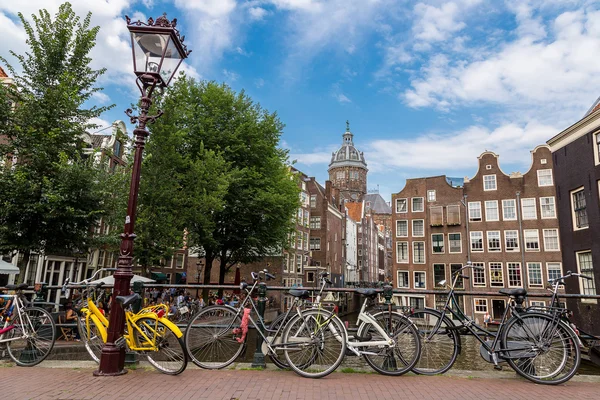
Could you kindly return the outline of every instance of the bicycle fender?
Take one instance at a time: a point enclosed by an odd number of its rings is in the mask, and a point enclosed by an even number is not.
[[[97,317],[98,321],[100,321],[103,326],[108,326],[110,322],[106,318],[92,301],[88,301],[88,307],[92,314]]]
[[[159,322],[160,322],[169,328],[178,337],[176,338],[180,338],[184,335],[183,334],[179,327],[173,323],[173,322],[166,318],[162,317],[163,318],[158,318]]]
[[[94,314],[90,314],[88,318],[92,319],[96,326],[101,336],[103,343],[106,343],[107,339],[107,330],[98,317]]]

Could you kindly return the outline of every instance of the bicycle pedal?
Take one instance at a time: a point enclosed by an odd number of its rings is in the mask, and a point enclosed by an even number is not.
[[[353,351],[348,348],[346,348],[345,356],[348,357],[348,356],[351,357],[358,357]]]
[[[494,365],[494,369],[498,371],[502,371],[503,369],[503,367],[499,365]]]

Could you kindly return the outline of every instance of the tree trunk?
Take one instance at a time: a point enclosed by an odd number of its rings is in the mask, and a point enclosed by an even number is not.
[[[221,285],[225,284],[225,277],[227,270],[227,262],[225,258],[221,257],[220,259],[219,272],[219,285]],[[218,294],[219,298],[222,298],[224,289],[220,288],[222,289],[219,289]]]
[[[23,258],[21,262],[20,262],[18,266],[20,271],[15,283],[15,284],[19,284],[24,282],[25,280],[25,275],[27,267],[28,262],[29,263],[31,252],[30,250],[26,250],[23,254]]]
[[[212,265],[213,263],[214,257],[212,254],[208,253],[205,256],[205,264],[203,274],[203,283],[206,284],[210,284],[211,276]],[[202,296],[206,304],[208,305],[209,289],[203,289],[203,293]]]

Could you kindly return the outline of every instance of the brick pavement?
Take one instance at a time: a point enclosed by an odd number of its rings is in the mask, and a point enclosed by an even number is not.
[[[86,368],[2,367],[0,371],[0,396],[5,399],[202,399],[216,400],[221,399],[231,400],[254,399],[268,400],[281,399],[325,400],[334,399],[370,400],[377,399],[529,399],[600,399],[600,383],[592,382],[571,381],[561,386],[545,386],[514,378],[476,378],[449,376],[422,377],[410,374],[402,377],[388,377],[375,374],[364,374],[336,372],[323,379],[315,380],[302,378],[289,371],[277,371],[233,370],[211,371],[189,369],[178,376],[167,376],[145,368],[130,371],[126,375],[118,377],[94,377],[91,369]]]

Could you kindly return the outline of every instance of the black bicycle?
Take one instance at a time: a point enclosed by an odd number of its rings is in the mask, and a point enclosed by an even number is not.
[[[532,310],[527,311],[522,307],[528,293],[524,288],[508,289],[500,289],[500,293],[509,296],[511,300],[503,315],[497,332],[491,332],[478,325],[461,311],[457,301],[454,288],[459,278],[468,279],[462,272],[466,269],[483,269],[469,263],[455,273],[444,307],[440,311],[428,308],[416,310],[410,318],[418,327],[422,343],[421,359],[413,369],[415,373],[427,375],[441,374],[449,370],[456,360],[461,350],[460,330],[473,335],[481,344],[480,354],[487,361],[494,364],[494,369],[501,370],[499,363],[505,361],[520,375],[536,383],[545,384],[558,384],[568,381],[576,372],[579,366],[581,357],[577,339],[573,331],[556,315]],[[452,315],[461,325],[456,325],[447,315]],[[441,285],[445,286],[446,282],[442,280]]]

